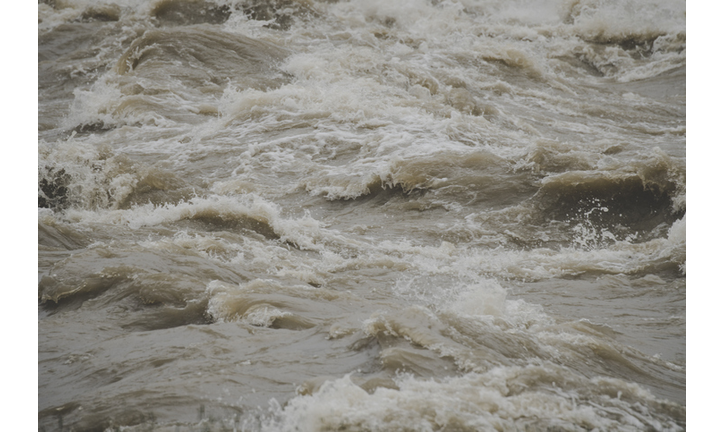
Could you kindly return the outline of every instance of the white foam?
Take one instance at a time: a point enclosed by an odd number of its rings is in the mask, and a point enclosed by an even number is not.
[[[486,430],[522,430],[530,428],[576,430],[581,428],[607,430],[640,430],[646,428],[675,431],[684,430],[666,418],[666,402],[658,406],[659,401],[641,387],[615,379],[605,378],[588,379],[560,367],[549,365],[495,368],[485,373],[471,373],[441,380],[424,380],[405,375],[396,379],[399,390],[380,388],[369,394],[353,383],[350,376],[327,382],[313,395],[295,397],[283,408],[275,406],[272,418],[266,421],[262,430],[273,431],[364,430],[368,431],[401,430],[430,431],[453,427],[457,430],[475,431]],[[613,391],[617,398],[606,396]]]

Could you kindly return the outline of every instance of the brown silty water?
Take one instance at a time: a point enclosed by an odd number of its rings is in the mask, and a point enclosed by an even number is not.
[[[685,2],[548,1],[544,2],[402,1],[58,1],[39,3],[38,224],[39,430],[113,431],[290,430],[684,430],[686,426],[686,97]]]

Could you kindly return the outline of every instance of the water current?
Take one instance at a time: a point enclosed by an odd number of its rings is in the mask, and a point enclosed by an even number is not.
[[[685,1],[566,0],[44,0],[38,6],[38,427],[46,431],[677,431],[686,430],[686,6]]]

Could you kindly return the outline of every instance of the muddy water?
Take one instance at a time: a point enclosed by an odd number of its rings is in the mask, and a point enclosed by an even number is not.
[[[38,429],[87,431],[482,430],[684,430],[686,426],[686,38],[684,2],[555,1],[331,1],[57,0],[38,4],[38,228]]]

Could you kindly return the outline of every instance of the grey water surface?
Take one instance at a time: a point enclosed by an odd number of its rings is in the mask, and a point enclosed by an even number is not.
[[[213,0],[50,0],[38,3],[38,422],[42,431],[678,431],[686,429],[686,22],[685,1],[563,0]]]

